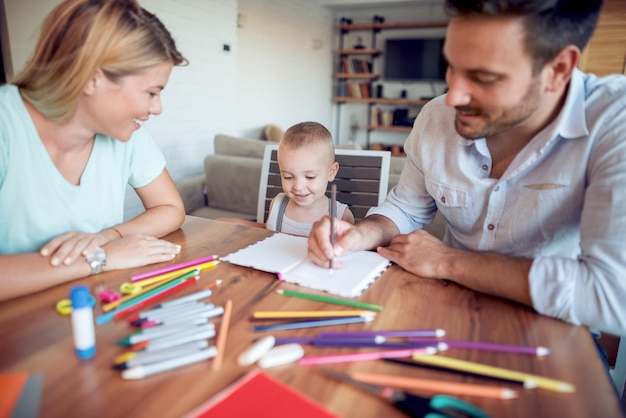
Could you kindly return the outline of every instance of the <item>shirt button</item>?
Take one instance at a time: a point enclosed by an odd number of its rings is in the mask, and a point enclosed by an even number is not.
[[[490,224],[487,226],[488,230],[492,231],[490,230],[494,230],[495,226],[493,224]]]
[[[446,203],[446,199],[445,196],[442,196],[440,200],[441,200],[442,203]]]
[[[488,166],[485,164],[486,165],[482,165],[482,167],[481,167],[483,171],[487,171],[488,170]]]
[[[499,186],[496,186],[494,189],[495,192],[499,191]]]

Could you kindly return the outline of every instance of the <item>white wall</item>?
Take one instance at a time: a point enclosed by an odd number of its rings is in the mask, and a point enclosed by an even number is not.
[[[263,125],[274,123],[285,129],[298,121],[312,119],[329,125],[331,117],[331,69],[332,13],[315,1],[303,0],[140,0],[141,4],[157,15],[171,32],[180,50],[190,60],[190,66],[175,68],[163,96],[163,114],[152,118],[146,125],[165,154],[169,171],[175,180],[203,171],[203,156],[213,152],[213,138],[216,133],[241,134],[259,138]],[[9,47],[10,66],[15,72],[21,69],[34,48],[40,23],[60,0],[4,0],[8,38],[1,41]],[[141,206],[133,191],[127,194],[127,218],[141,212]],[[244,24],[242,28],[237,27],[238,13],[242,13]],[[229,45],[230,52],[224,51],[224,45]]]

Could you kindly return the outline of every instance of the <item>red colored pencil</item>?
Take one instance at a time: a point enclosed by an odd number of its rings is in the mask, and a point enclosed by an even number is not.
[[[181,282],[159,293],[157,293],[131,306],[116,313],[113,318],[116,320],[122,318],[130,313],[142,308],[175,292],[196,283],[199,278],[199,275],[194,276],[194,277]]]

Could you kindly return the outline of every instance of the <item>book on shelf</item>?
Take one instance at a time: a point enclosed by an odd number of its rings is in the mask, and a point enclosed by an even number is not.
[[[307,257],[308,245],[308,237],[290,235],[282,233],[277,233],[271,236],[221,258],[230,263],[276,274],[283,281],[345,297],[352,298],[357,297],[379,277],[388,267],[389,261],[374,251],[356,251],[339,258],[343,264],[342,268],[334,269],[333,274],[329,275],[329,269],[315,264]]]
[[[187,414],[184,418],[261,417],[286,418],[296,417],[303,418],[338,418],[338,417],[313,400],[278,380],[258,369],[253,369],[210,399]]]

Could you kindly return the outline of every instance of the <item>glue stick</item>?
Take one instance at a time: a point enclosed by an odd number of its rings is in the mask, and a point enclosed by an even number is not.
[[[96,351],[95,340],[95,334],[92,303],[92,297],[87,286],[83,285],[74,286],[70,291],[70,297],[72,308],[71,315],[75,348],[77,357],[81,359],[89,359],[93,357]]]

